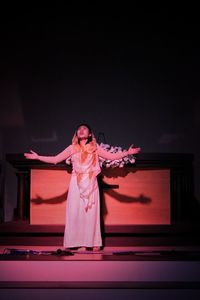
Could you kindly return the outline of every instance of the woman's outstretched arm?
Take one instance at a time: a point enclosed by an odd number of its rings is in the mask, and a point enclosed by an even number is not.
[[[131,145],[127,151],[123,151],[115,153],[111,153],[108,151],[104,150],[101,146],[97,145],[97,151],[99,156],[107,160],[114,160],[121,159],[126,156],[135,154],[139,153],[141,149],[139,148],[133,148],[133,145]]]
[[[72,153],[72,147],[71,145],[69,146],[61,152],[54,156],[42,156],[31,150],[30,153],[24,153],[24,155],[27,159],[38,160],[43,162],[56,164],[67,159]]]

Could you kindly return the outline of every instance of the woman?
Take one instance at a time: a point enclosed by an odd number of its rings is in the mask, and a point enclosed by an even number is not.
[[[72,144],[70,145],[60,153],[54,156],[42,156],[31,150],[31,153],[25,153],[24,156],[28,159],[39,160],[43,162],[56,164],[64,160],[71,159],[72,165],[72,174],[69,186],[66,209],[66,221],[64,237],[64,248],[72,248],[77,247],[81,249],[91,248],[95,251],[98,251],[102,245],[102,240],[100,228],[100,214],[99,191],[97,180],[97,176],[100,172],[99,157],[100,157],[106,160],[113,160],[120,159],[128,155],[137,154],[140,150],[140,148],[133,148],[131,145],[128,151],[119,152],[115,153],[111,153],[105,150],[97,144],[91,128],[86,124],[79,124],[72,140]]]

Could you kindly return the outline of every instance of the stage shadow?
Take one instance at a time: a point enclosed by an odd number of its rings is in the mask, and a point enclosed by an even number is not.
[[[38,196],[35,198],[31,199],[31,202],[37,205],[44,204],[51,204],[53,205],[61,203],[66,201],[68,194],[68,189],[66,192],[62,194],[55,197],[49,198],[45,198],[45,199],[39,196]]]
[[[116,185],[108,184],[104,181],[104,177],[111,178],[125,177],[126,176],[130,173],[134,173],[137,171],[132,168],[125,167],[123,168],[116,168],[104,169],[98,177],[98,181],[100,192],[101,198],[101,202],[104,203],[103,212],[104,210],[104,216],[107,212],[107,208],[106,210],[105,203],[104,194],[107,194],[106,193],[112,197],[116,200],[120,202],[131,203],[136,202],[134,203],[149,204],[153,201],[152,200],[151,198],[146,196],[143,194],[141,194],[137,197],[130,196],[126,195],[124,195],[116,191],[119,187],[119,185]]]
[[[98,179],[99,188],[100,194],[100,208],[101,228],[102,236],[105,236],[105,218],[108,214],[108,211],[105,199],[105,194],[107,194],[117,201],[119,202],[128,203],[139,203],[143,205],[149,205],[152,201],[151,197],[146,196],[143,194],[141,194],[137,197],[129,195],[122,194],[116,191],[119,187],[119,185],[115,184],[116,185],[109,184],[104,181],[104,177],[107,178],[114,178],[125,177],[130,173],[135,173],[138,171],[132,168],[134,167],[124,167],[122,168],[110,168],[102,170],[101,174],[99,174]]]
[[[117,191],[119,185],[115,185],[109,184],[105,182],[104,178],[111,178],[126,177],[130,173],[134,173],[137,171],[131,167],[125,167],[123,168],[115,168],[103,169],[101,173],[100,173],[98,177],[98,181],[100,196],[100,212],[101,228],[102,236],[105,237],[105,227],[104,223],[105,218],[108,214],[108,211],[105,199],[106,194],[110,196],[114,199],[119,202],[127,203],[139,203],[142,205],[148,205],[152,202],[151,198],[143,194],[141,194],[137,197],[129,195],[122,194]],[[31,199],[31,202],[36,205],[47,204],[56,205],[67,201],[68,191],[67,191],[55,197],[43,198],[38,195],[35,198]]]

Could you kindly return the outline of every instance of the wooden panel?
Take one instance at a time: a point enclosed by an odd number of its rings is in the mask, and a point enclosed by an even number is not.
[[[146,225],[151,224],[170,224],[170,172],[168,169],[156,170],[138,170],[136,171],[132,168],[125,168],[121,169],[113,169],[105,170],[100,178],[100,184],[101,198],[105,225],[127,225],[142,224]],[[31,188],[30,211],[30,224],[65,224],[65,211],[68,187],[71,174],[64,170],[49,170],[31,169]]]
[[[69,181],[71,174],[64,170],[47,170],[31,169],[31,186],[30,209],[30,224],[65,224],[65,217],[66,203]]]
[[[170,224],[170,171],[166,169],[162,170],[139,170],[135,172],[132,168],[125,168],[121,171],[119,171],[119,176],[113,176],[116,170],[107,170],[103,179],[104,182],[109,185],[119,185],[119,188],[113,189],[105,189],[103,196],[105,198],[104,217],[104,223],[108,225],[125,225],[146,224]]]

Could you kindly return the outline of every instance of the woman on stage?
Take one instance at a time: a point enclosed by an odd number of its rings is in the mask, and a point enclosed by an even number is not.
[[[99,161],[99,157],[100,157],[106,160],[115,160],[120,159],[126,156],[139,153],[140,148],[133,148],[132,144],[128,150],[115,153],[110,153],[97,144],[93,133],[90,127],[86,124],[79,124],[72,140],[72,144],[70,145],[60,153],[54,156],[42,156],[31,150],[31,153],[24,153],[24,156],[29,159],[39,160],[43,162],[56,164],[70,158],[72,163],[72,175],[70,181],[67,199],[66,210],[66,220],[64,238],[64,248],[75,248],[77,247],[83,250],[87,248],[91,248],[95,251],[99,251],[102,245],[102,240],[100,226],[100,205],[99,190],[97,180],[97,176],[101,171]]]

